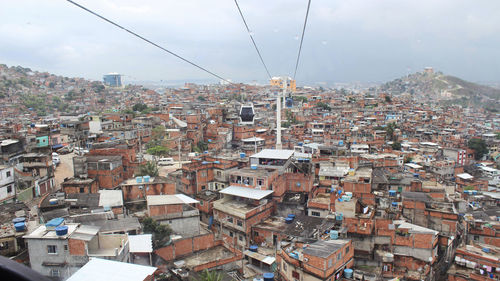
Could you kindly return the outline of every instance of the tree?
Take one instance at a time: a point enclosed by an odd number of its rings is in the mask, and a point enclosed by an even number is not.
[[[487,152],[488,154],[488,149],[486,144],[484,140],[482,139],[477,138],[473,138],[468,141],[468,146],[469,148],[474,150],[475,152],[475,158],[476,160],[480,160]]]
[[[318,102],[316,106],[318,108],[320,108],[324,110],[329,111],[331,110],[331,107],[326,103],[322,102]]]
[[[401,143],[396,141],[391,145],[391,146],[393,150],[401,150]]]
[[[385,96],[385,102],[390,103],[392,102],[392,100],[390,96]]]
[[[199,95],[198,97],[197,95],[197,100],[202,101],[206,101],[205,97],[201,95]]]
[[[147,153],[151,155],[157,156],[159,157],[167,155],[169,153],[169,149],[166,147],[159,145],[152,147],[147,149]]]
[[[137,111],[141,112],[147,109],[148,108],[147,105],[146,105],[142,103],[138,103],[134,104],[134,105],[132,109],[133,111]]]
[[[409,163],[413,161],[413,158],[409,156],[404,159],[404,163]]]
[[[139,168],[138,173],[135,175],[140,176],[148,176],[155,177],[159,175],[159,172],[157,164],[153,161],[149,161],[144,164],[140,165]]]
[[[142,222],[143,228],[144,233],[151,234],[152,234],[153,243],[153,247],[156,249],[161,247],[165,245],[170,239],[170,236],[172,232],[172,230],[169,225],[161,224],[156,221],[150,217],[145,217]]]
[[[200,275],[198,279],[195,281],[221,281],[222,279],[222,275],[216,271],[215,270],[209,271],[206,268]]]

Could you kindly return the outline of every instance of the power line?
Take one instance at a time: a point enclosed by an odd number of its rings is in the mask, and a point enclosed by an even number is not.
[[[179,55],[155,43],[136,33],[114,22],[83,6],[77,3],[70,0],[65,0],[68,2],[92,14],[113,25],[127,32],[160,49],[176,57],[189,64],[218,78],[222,80],[231,84],[235,84],[234,83],[218,75],[195,63],[190,61],[191,60],[186,59]]]
[[[305,19],[303,27],[301,39],[299,47],[299,49],[294,72],[293,78],[294,80],[297,72],[300,56],[303,42],[306,26],[308,18],[309,9],[310,9],[311,0],[309,0],[305,17]]]
[[[260,59],[266,71],[269,78],[271,79],[271,76],[269,71],[264,61],[258,48],[250,30],[248,26],[241,10],[237,1],[238,0],[234,0],[242,19],[245,26],[253,44]]]

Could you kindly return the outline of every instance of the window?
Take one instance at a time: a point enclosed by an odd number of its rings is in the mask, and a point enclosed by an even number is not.
[[[340,251],[337,256],[337,260],[341,260],[342,256],[342,254]]]
[[[242,241],[243,241],[243,236],[239,235],[239,240]]]
[[[320,216],[320,212],[312,211],[311,212],[311,216],[315,216],[319,217]]]
[[[202,177],[206,178],[207,176],[207,171],[205,170],[200,172],[201,177]]]
[[[347,246],[345,252],[346,256],[348,254],[350,249],[349,246]]]
[[[478,235],[474,235],[474,241],[479,241],[479,236]]]
[[[50,272],[50,276],[55,277],[60,277],[60,270],[58,269],[51,269]]]
[[[256,231],[254,231],[254,236],[257,237],[259,236],[259,233]]]
[[[300,274],[298,272],[294,271],[292,271],[292,277],[298,280],[300,280]]]
[[[201,200],[199,204],[202,206],[203,206],[204,202],[203,204],[203,200],[202,202]]]
[[[12,185],[8,185],[10,186],[7,186],[7,193],[11,193],[12,191]]]
[[[257,179],[257,186],[263,186],[264,184],[264,180],[262,179]]]
[[[234,235],[234,233],[230,231],[229,233],[230,237],[233,237]]]
[[[232,217],[228,217],[227,220],[229,223],[233,223],[233,218]]]
[[[287,271],[287,266],[285,262],[283,262],[283,271],[287,272],[285,271]]]
[[[237,220],[237,225],[241,227],[243,226],[243,222],[241,220]]]
[[[9,171],[6,172],[6,177],[10,177],[11,176],[11,172]]]
[[[67,251],[68,249],[68,245],[64,245],[64,250]]]
[[[332,267],[333,263],[333,259],[334,258],[330,259],[328,263],[328,267]]]
[[[216,174],[217,177],[222,177],[222,175],[221,171],[217,171]]]
[[[50,254],[57,254],[57,246],[55,245],[48,245],[47,248],[47,253]]]
[[[0,250],[5,250],[9,248],[8,242],[0,242]]]
[[[80,187],[79,189],[79,193],[84,193],[85,192],[85,188],[84,187]]]
[[[206,188],[205,184],[204,186],[203,184],[201,187],[202,190],[205,190]]]

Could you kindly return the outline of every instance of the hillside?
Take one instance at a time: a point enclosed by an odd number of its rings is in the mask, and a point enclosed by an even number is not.
[[[469,82],[459,78],[438,72],[418,72],[386,83],[380,86],[379,90],[393,95],[397,95],[407,93],[415,96],[448,104],[477,105],[489,108],[500,100],[500,89],[496,89],[491,87]]]

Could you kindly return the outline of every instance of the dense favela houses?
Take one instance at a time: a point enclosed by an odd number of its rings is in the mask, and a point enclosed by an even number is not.
[[[108,85],[79,78],[68,78],[21,68],[0,66],[1,73],[10,79],[27,79],[26,94],[18,96],[12,86],[3,99],[16,106],[2,106],[0,129],[0,203],[1,214],[0,253],[54,280],[86,280],[127,273],[129,280],[165,280],[172,278],[196,280],[206,269],[222,273],[224,279],[247,280],[497,280],[500,275],[500,226],[499,115],[479,107],[468,107],[438,102],[446,96],[423,100],[416,94],[380,88],[356,90],[298,86],[293,79],[287,82],[291,92],[278,107],[276,102],[283,85],[276,76],[269,85],[225,84],[201,85],[187,82],[183,87],[150,89],[139,86]],[[50,101],[49,108],[30,102],[23,95],[34,97],[42,94]],[[277,110],[281,114],[280,132],[277,125]]]

